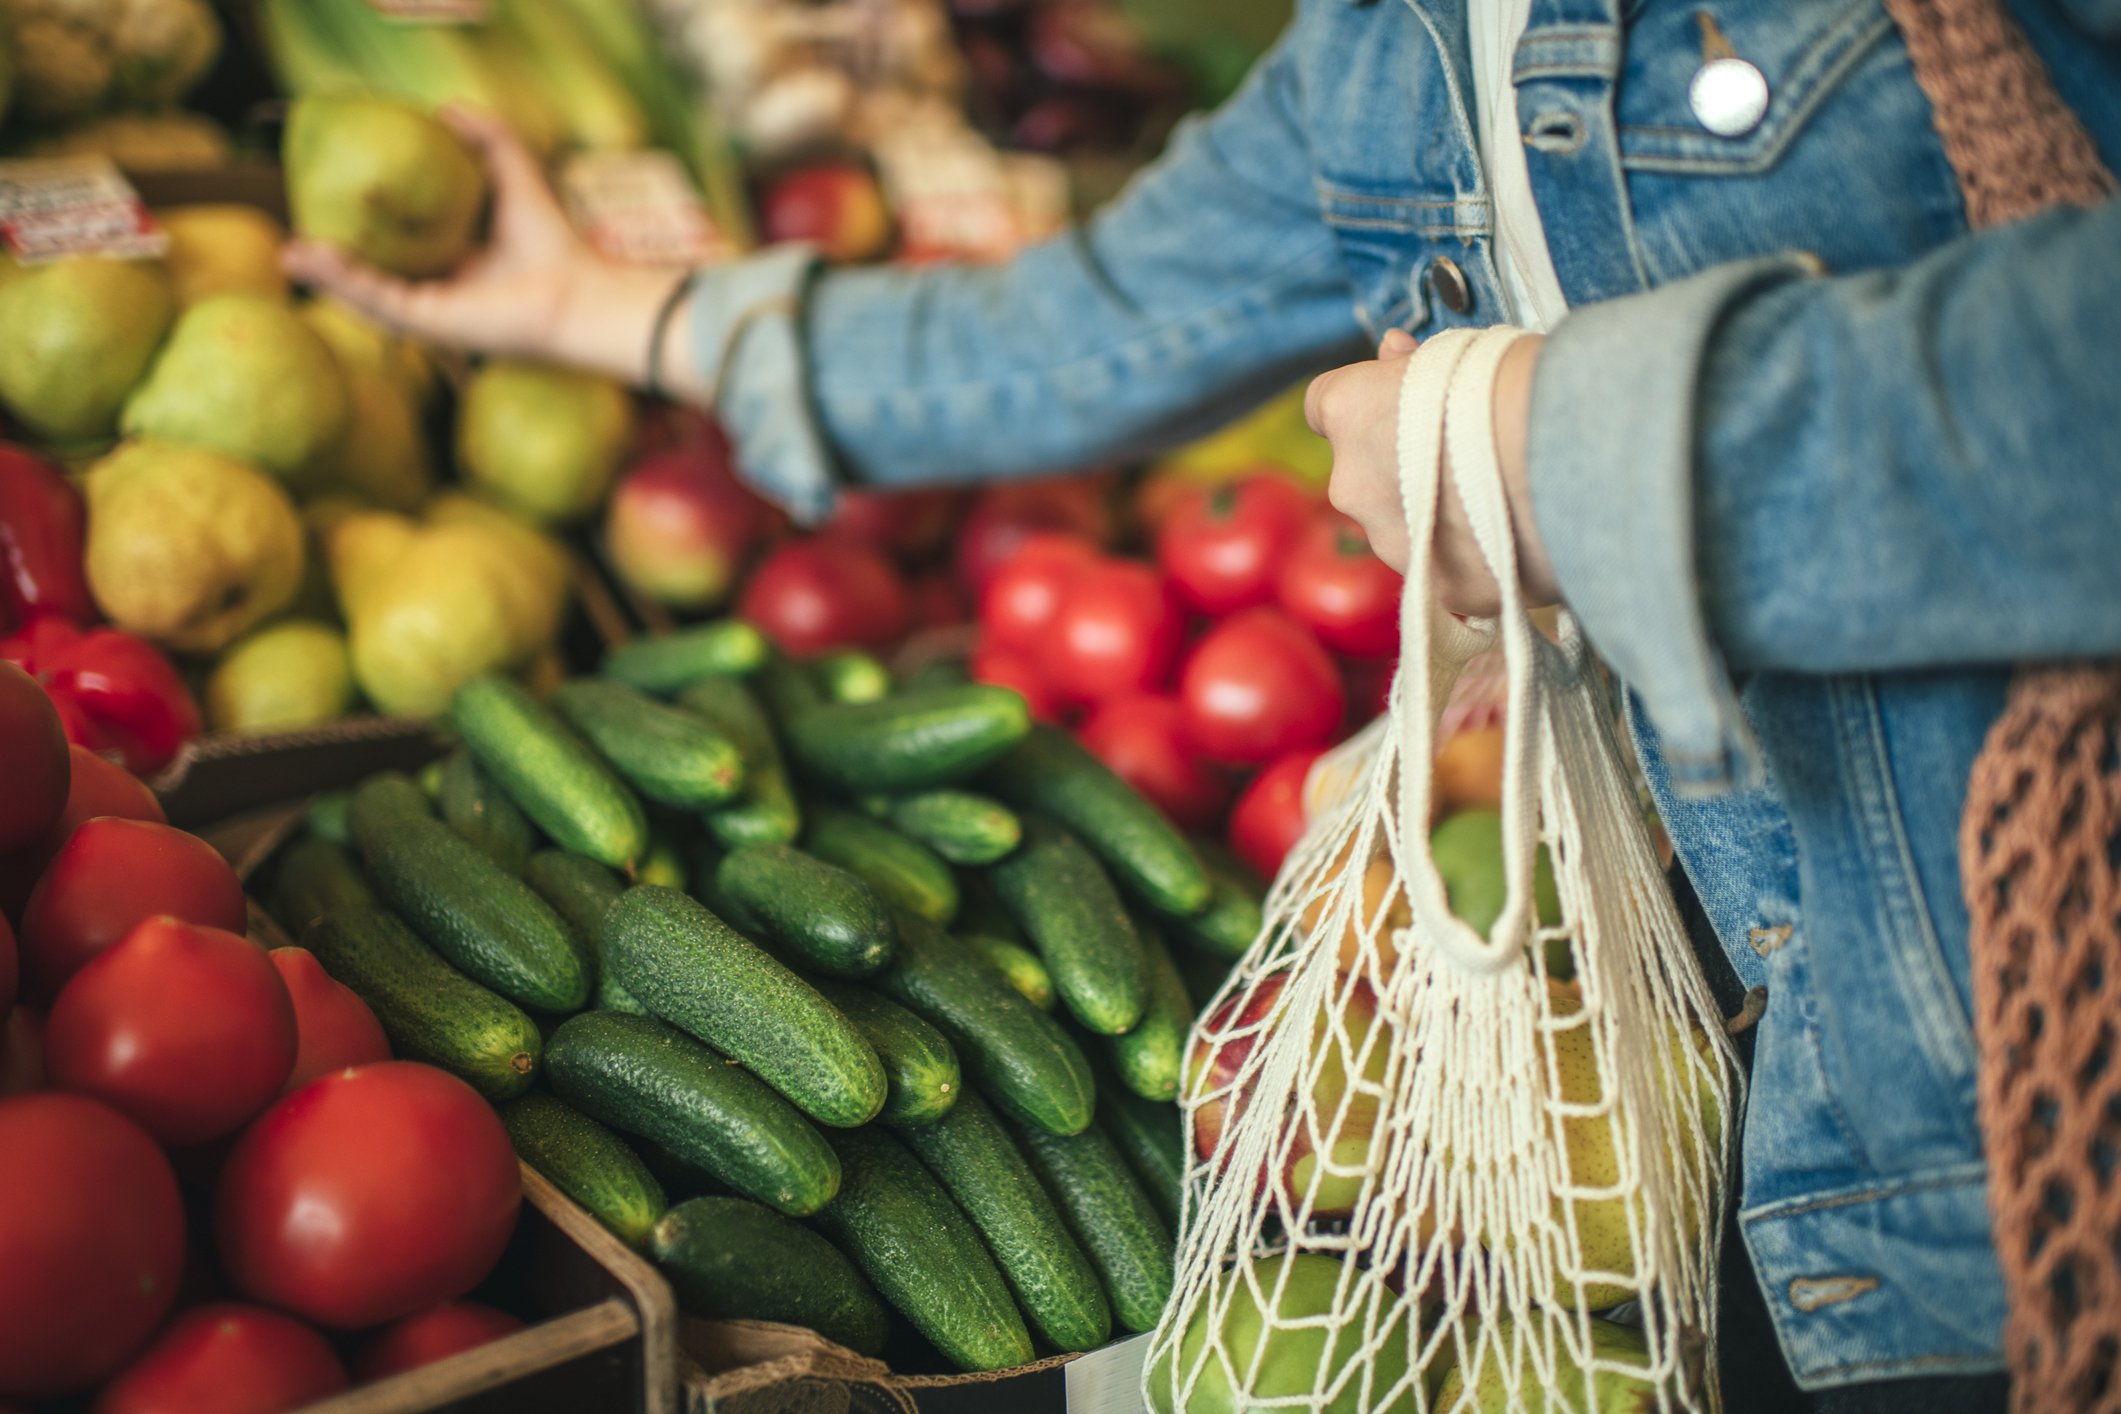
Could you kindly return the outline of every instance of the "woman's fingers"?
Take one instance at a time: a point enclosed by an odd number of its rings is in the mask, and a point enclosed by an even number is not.
[[[283,251],[282,266],[290,278],[341,300],[366,315],[393,328],[439,342],[456,343],[461,341],[452,316],[449,286],[442,282],[408,282],[354,260],[340,249],[320,243],[298,240],[289,242]]]

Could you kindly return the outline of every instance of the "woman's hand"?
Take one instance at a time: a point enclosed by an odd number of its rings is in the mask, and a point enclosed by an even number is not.
[[[1401,494],[1397,442],[1399,402],[1408,359],[1418,345],[1409,335],[1397,329],[1386,332],[1377,360],[1348,365],[1317,377],[1307,390],[1305,410],[1310,427],[1333,446],[1333,470],[1328,495],[1335,506],[1361,524],[1376,555],[1404,573],[1410,556]],[[1526,451],[1531,384],[1542,340],[1534,335],[1520,340],[1504,354],[1494,393],[1494,434],[1514,526],[1520,583],[1531,605],[1553,603],[1560,595],[1530,506]],[[1499,588],[1478,549],[1451,476],[1442,476],[1432,561],[1436,592],[1446,607],[1463,615],[1488,616],[1500,609]]]

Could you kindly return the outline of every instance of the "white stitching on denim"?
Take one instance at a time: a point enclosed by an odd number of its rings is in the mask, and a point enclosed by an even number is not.
[[[1836,1276],[1792,1279],[1788,1286],[1788,1299],[1798,1310],[1809,1313],[1828,1306],[1848,1301],[1877,1289],[1880,1285],[1879,1277],[1838,1275]]]
[[[1753,927],[1748,934],[1751,947],[1759,956],[1766,957],[1787,944],[1793,932],[1793,924],[1782,924],[1773,926]]]

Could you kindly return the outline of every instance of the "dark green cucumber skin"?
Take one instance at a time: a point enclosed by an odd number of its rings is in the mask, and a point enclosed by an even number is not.
[[[730,906],[738,922],[754,926],[765,940],[779,945],[816,970],[847,979],[870,976],[888,963],[896,943],[890,911],[876,889],[857,875],[788,845],[760,845],[736,848],[723,857],[715,871],[714,897]]]
[[[1057,1136],[1029,1128],[1018,1131],[1028,1158],[1100,1274],[1119,1325],[1139,1333],[1154,1328],[1174,1283],[1174,1241],[1172,1233],[1118,1151],[1098,1127],[1093,1126],[1079,1135]]]
[[[436,802],[443,821],[510,874],[519,874],[537,843],[537,831],[504,791],[479,767],[468,751],[455,752],[443,765]]]
[[[890,827],[856,812],[833,806],[813,806],[807,815],[803,846],[810,854],[866,880],[889,905],[909,911],[945,927],[956,915],[960,897],[955,875],[945,861],[923,845]]]
[[[969,681],[968,664],[964,658],[943,657],[933,659],[913,669],[899,684],[899,689],[906,693],[924,692],[938,688],[962,685]]]
[[[838,1160],[815,1127],[757,1076],[660,1020],[605,1012],[589,1012],[563,1022],[547,1045],[547,1076],[558,1096],[576,1109],[623,1132],[654,1141],[736,1191],[795,1217],[809,1215],[829,1201],[841,1181]]]
[[[965,946],[1003,974],[1017,990],[1042,1012],[1052,1013],[1057,1002],[1050,973],[1037,954],[1021,943],[981,933],[959,933],[958,938]]]
[[[889,1085],[887,1102],[877,1118],[880,1122],[904,1126],[924,1125],[944,1115],[960,1100],[964,1088],[960,1065],[953,1047],[940,1031],[916,1014],[864,986],[823,978],[814,980],[819,992],[857,1027],[874,1048],[885,1069]]]
[[[858,650],[842,650],[824,655],[812,665],[813,673],[828,699],[836,702],[855,703],[881,700],[892,692],[894,685],[890,670],[872,655]]]
[[[742,620],[725,619],[669,634],[623,644],[609,651],[599,668],[601,675],[643,693],[668,697],[704,678],[744,676],[757,670],[766,661],[771,645],[756,627]]]
[[[966,1371],[1007,1369],[1033,1359],[1032,1341],[1001,1274],[973,1226],[930,1172],[887,1132],[869,1129],[835,1133],[830,1140],[841,1161],[842,1181],[838,1194],[815,1216],[814,1225],[857,1264],[877,1290],[949,1359]]]
[[[645,696],[620,683],[591,678],[579,678],[562,683],[551,695],[550,706],[582,735],[633,787],[650,800],[682,810],[707,809],[727,802],[738,794],[742,781],[742,761],[737,747],[694,715]]]
[[[1197,913],[1209,903],[1211,883],[1191,845],[1166,817],[1064,731],[1039,724],[983,777],[989,790],[1020,809],[1044,812],[1076,833],[1121,882],[1161,912],[1182,918]]]
[[[902,913],[899,919],[899,946],[896,961],[871,983],[878,991],[934,1024],[952,1043],[964,1073],[1011,1115],[1026,1124],[1063,1134],[1079,1132],[1090,1123],[1095,1101],[1094,1080],[1086,1057],[1060,1024],[1027,1001],[1000,972],[923,920]]]
[[[831,703],[783,723],[790,756],[806,775],[849,794],[913,791],[958,782],[988,765],[1022,739],[1031,722],[1023,698],[1012,691],[979,683],[903,694],[870,703]]]
[[[792,843],[801,832],[801,815],[774,731],[756,699],[741,681],[708,677],[692,684],[679,695],[679,705],[700,717],[707,725],[737,747],[742,761],[745,785],[736,800],[707,812],[706,823],[711,834],[727,848],[749,844]]]
[[[351,844],[351,835],[347,814],[350,801],[350,791],[335,790],[319,794],[311,803],[306,820],[308,832],[341,846]]]
[[[889,1327],[889,1310],[849,1259],[815,1232],[769,1209],[739,1197],[700,1197],[672,1206],[650,1235],[648,1250],[672,1286],[683,1312],[696,1318],[776,1321],[806,1327],[850,1350],[873,1357],[882,1351]]]
[[[410,815],[403,802],[408,793],[417,800],[417,789],[402,778],[375,777],[356,790],[351,816],[367,875],[379,896],[446,960],[473,979],[521,1005],[552,1013],[574,1012],[589,1000],[591,963],[562,919],[534,891],[449,827],[425,814]]]
[[[954,929],[960,933],[981,934],[1027,946],[1029,941],[1010,913],[1000,903],[983,873],[968,873],[963,880],[961,905]]]
[[[667,1209],[664,1191],[639,1156],[611,1130],[552,1096],[530,1093],[501,1107],[499,1113],[517,1154],[632,1247],[642,1246]]]
[[[1021,822],[1012,810],[989,797],[966,791],[939,789],[882,799],[879,813],[892,827],[929,848],[952,865],[976,867],[993,863],[1009,854],[1021,842]]]
[[[741,1062],[807,1114],[825,1124],[840,1127],[865,1124],[881,1110],[889,1089],[882,1064],[862,1034],[808,983],[685,894],[655,885],[631,888],[607,914],[600,937],[601,956],[617,981],[649,1011]]]
[[[796,717],[825,704],[828,700],[807,666],[776,652],[750,681],[750,686],[771,719],[784,725]]]
[[[315,955],[331,976],[357,993],[379,1020],[398,1058],[427,1062],[463,1078],[490,1102],[509,1100],[527,1091],[537,1072],[542,1047],[538,1029],[527,1013],[449,967],[394,916],[377,906],[341,909],[312,923],[302,934],[302,945]]]
[[[1212,885],[1208,903],[1204,911],[1176,923],[1186,940],[1219,957],[1231,959],[1243,956],[1264,929],[1264,891],[1244,866],[1218,848],[1204,843],[1195,847]]]
[[[589,744],[514,681],[487,675],[463,684],[452,702],[449,721],[480,764],[536,824],[559,845],[621,870],[630,867],[646,848],[648,827],[641,801]]]
[[[1140,1021],[1126,1034],[1103,1038],[1116,1070],[1126,1087],[1147,1101],[1175,1102],[1182,1076],[1187,1040],[1195,1010],[1182,977],[1156,930],[1137,919],[1136,934],[1142,948],[1148,980],[1148,1003]]]
[[[1098,1124],[1125,1160],[1158,1211],[1176,1232],[1179,1223],[1185,1172],[1185,1153],[1182,1121],[1176,1104],[1147,1101],[1123,1084],[1108,1063],[1099,1074]]]
[[[1059,995],[1078,1022],[1099,1035],[1118,1035],[1137,1025],[1148,1003],[1146,966],[1139,940],[1118,893],[1097,859],[1068,831],[1043,816],[1027,816],[1024,843],[1011,856],[986,870],[985,877],[1045,961]]]
[[[563,917],[587,955],[595,959],[594,1007],[641,1015],[647,1010],[620,986],[600,963],[600,931],[604,915],[623,893],[626,886],[609,868],[594,860],[562,850],[550,849],[536,852],[526,861],[523,880]]]
[[[320,836],[310,836],[292,843],[279,857],[274,878],[273,913],[290,935],[297,936],[317,919],[347,908],[382,906],[346,847]]]
[[[1103,1344],[1111,1334],[1111,1310],[1098,1274],[1006,1128],[976,1095],[968,1095],[940,1121],[904,1131],[904,1142],[937,1177],[980,1232],[1033,1328],[1049,1343],[1065,1351],[1085,1351]]]

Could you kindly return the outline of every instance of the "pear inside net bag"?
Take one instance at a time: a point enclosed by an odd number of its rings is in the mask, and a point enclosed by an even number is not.
[[[1400,455],[1411,539],[1401,672],[1381,724],[1320,763],[1336,805],[1316,817],[1270,893],[1266,929],[1207,1010],[1192,1039],[1184,1099],[1190,1165],[1176,1289],[1150,1347],[1145,1394],[1158,1411],[1708,1410],[1716,1407],[1714,1290],[1736,1072],[1721,1022],[1667,890],[1594,666],[1566,616],[1552,642],[1534,629],[1517,592],[1513,547],[1489,430],[1493,376],[1510,331],[1440,335],[1411,360],[1401,404]],[[1453,916],[1430,847],[1432,741],[1439,709],[1463,665],[1498,638],[1509,675],[1502,813],[1507,902],[1485,938]],[[1436,606],[1428,589],[1441,447],[1504,598],[1494,622],[1465,624]],[[1556,888],[1534,889],[1543,849]]]

